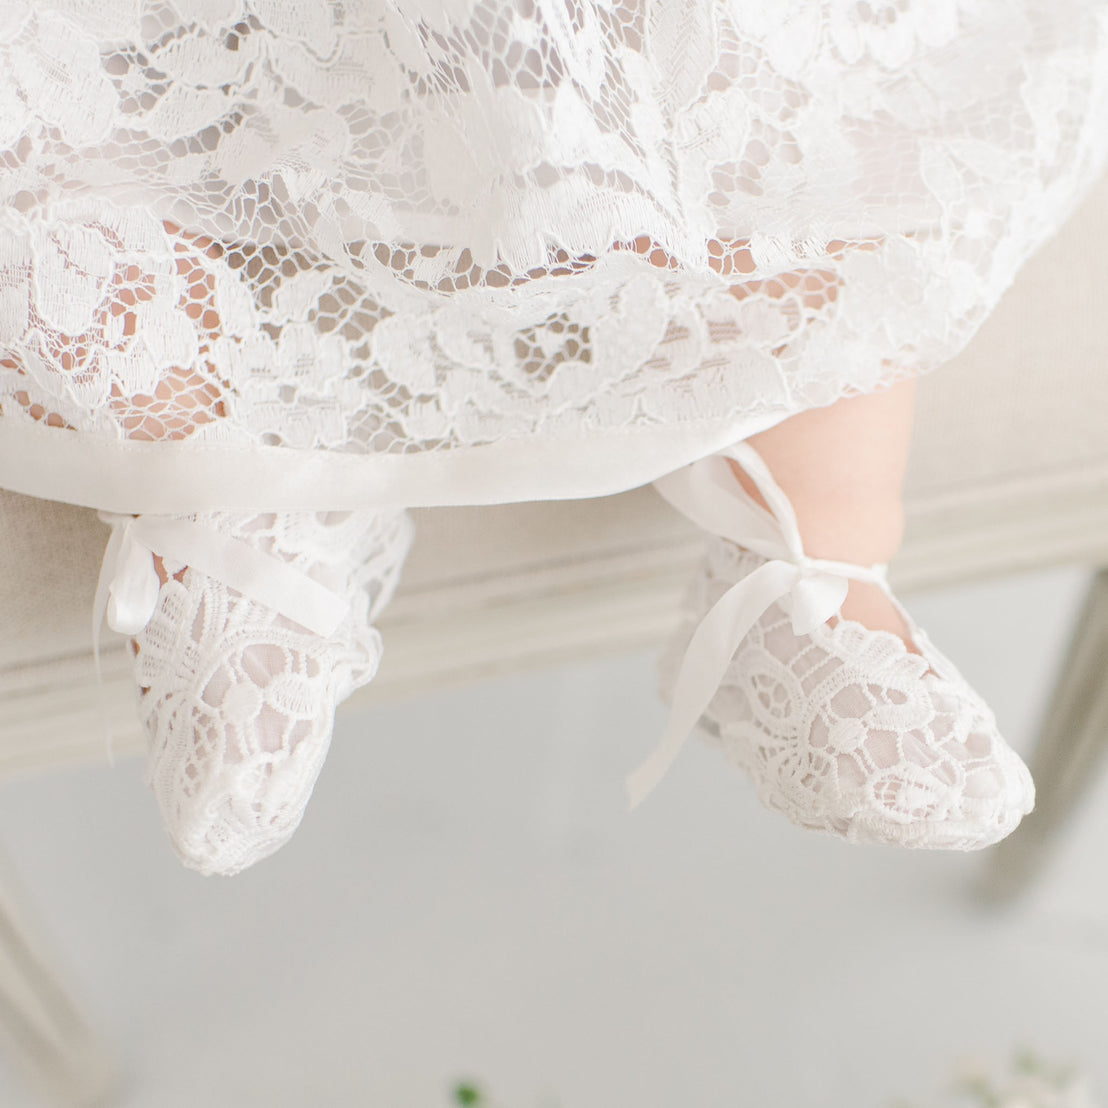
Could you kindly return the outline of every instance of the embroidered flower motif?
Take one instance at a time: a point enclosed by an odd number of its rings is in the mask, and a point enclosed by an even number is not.
[[[867,56],[888,69],[896,69],[906,64],[920,48],[940,46],[954,39],[959,29],[959,0],[929,0],[924,4],[903,0],[832,0],[828,7],[828,29],[830,38],[843,62],[852,66]]]
[[[103,140],[109,132],[117,105],[117,93],[101,66],[100,53],[94,40],[83,34],[67,19],[55,13],[45,11],[29,21],[24,33],[10,45],[4,65],[18,87],[21,100],[31,106],[39,119],[59,129],[66,143],[76,147],[88,146]]]
[[[4,61],[0,68],[0,150],[13,145],[33,118],[29,107],[19,95],[16,83],[11,79],[9,65]],[[0,60],[4,60],[6,52],[0,50]]]
[[[741,40],[752,40],[760,45],[773,68],[782,76],[793,76],[803,71],[818,50],[824,16],[819,3],[811,0],[775,0],[774,3],[749,2],[729,5],[729,13]]]

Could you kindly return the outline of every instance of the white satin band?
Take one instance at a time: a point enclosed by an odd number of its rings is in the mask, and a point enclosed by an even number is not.
[[[700,527],[765,557],[767,562],[726,591],[708,611],[693,634],[680,667],[674,689],[671,713],[663,739],[645,762],[626,779],[631,808],[637,807],[663,778],[715,694],[739,645],[763,613],[774,603],[782,600],[797,635],[808,634],[840,611],[851,579],[876,583],[887,589],[885,566],[865,567],[809,557],[803,551],[796,519],[790,503],[755,450],[746,443],[738,443],[721,454],[698,461],[655,482],[661,496]],[[727,459],[735,459],[758,488],[771,512],[765,511],[743,490]]]
[[[154,553],[186,564],[279,613],[323,638],[335,633],[350,607],[345,599],[281,559],[258,550],[243,541],[197,522],[171,517],[121,515],[101,512],[99,517],[113,527],[99,576],[93,615],[93,649],[98,651],[100,627],[106,617],[111,629],[132,636],[146,626],[155,611],[160,585],[154,564]]]

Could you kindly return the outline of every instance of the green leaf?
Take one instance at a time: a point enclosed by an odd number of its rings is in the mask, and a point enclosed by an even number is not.
[[[483,1102],[483,1096],[480,1090],[475,1086],[471,1084],[463,1082],[458,1084],[453,1091],[454,1100],[458,1105],[469,1106],[480,1106]]]

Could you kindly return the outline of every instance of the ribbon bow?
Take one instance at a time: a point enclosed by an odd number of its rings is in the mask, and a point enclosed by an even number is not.
[[[348,601],[282,559],[259,551],[244,541],[197,522],[174,517],[134,516],[100,512],[98,516],[112,527],[98,581],[93,613],[93,644],[98,674],[100,629],[106,617],[112,630],[134,636],[148,623],[155,610],[161,585],[153,562],[155,553],[184,563],[276,611],[318,635],[326,638],[335,632],[348,612]]]
[[[656,749],[626,780],[632,810],[639,805],[663,778],[716,692],[737,649],[754,624],[772,604],[781,600],[797,635],[807,634],[839,612],[852,579],[884,585],[886,566],[865,567],[809,557],[804,552],[793,508],[756,451],[744,442],[718,454],[687,466],[653,483],[664,499],[702,528],[767,558],[765,563],[726,591],[705,615],[692,636],[678,672],[667,730]],[[728,457],[740,463],[771,509],[768,513],[746,494],[728,463]]]

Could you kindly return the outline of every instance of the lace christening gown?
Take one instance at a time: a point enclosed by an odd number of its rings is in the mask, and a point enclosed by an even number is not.
[[[812,406],[937,366],[964,346],[1032,251],[1059,226],[1099,171],[1108,145],[1108,8],[1088,0],[404,0],[2,1],[0,5],[0,486],[119,512],[179,513],[223,509],[341,509],[595,495],[638,485]]]

